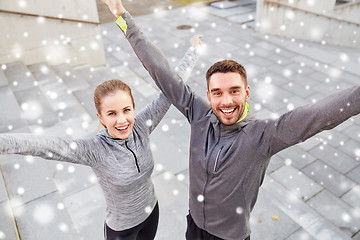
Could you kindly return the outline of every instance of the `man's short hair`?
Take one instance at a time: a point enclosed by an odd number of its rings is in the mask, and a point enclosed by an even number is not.
[[[240,64],[233,60],[225,60],[214,63],[210,68],[209,68],[206,74],[207,83],[207,87],[209,87],[209,82],[210,78],[213,74],[218,72],[223,73],[232,72],[239,73],[241,77],[241,78],[244,82],[245,86],[247,86],[247,76],[245,68]]]

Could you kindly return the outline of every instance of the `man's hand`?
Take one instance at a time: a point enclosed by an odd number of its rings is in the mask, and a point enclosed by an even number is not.
[[[122,4],[122,1],[120,0],[100,0],[107,5],[109,9],[116,18],[119,18],[126,10]]]

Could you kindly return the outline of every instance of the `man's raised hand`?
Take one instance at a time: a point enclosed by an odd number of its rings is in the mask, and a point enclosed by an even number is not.
[[[119,18],[126,10],[122,4],[122,1],[120,0],[100,0],[107,5],[109,9],[116,18]]]

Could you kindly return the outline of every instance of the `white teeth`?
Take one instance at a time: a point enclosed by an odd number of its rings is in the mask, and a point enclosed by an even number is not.
[[[221,110],[223,113],[228,114],[232,113],[235,109],[231,109],[233,110]]]
[[[119,130],[124,130],[129,126],[124,126],[126,127],[115,128]]]

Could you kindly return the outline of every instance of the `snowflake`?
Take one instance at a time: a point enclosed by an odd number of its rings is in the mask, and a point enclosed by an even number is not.
[[[42,204],[44,205],[37,205],[33,213],[33,217],[36,222],[42,225],[46,225],[52,222],[54,218],[55,215],[54,210],[52,207],[46,204]]]

